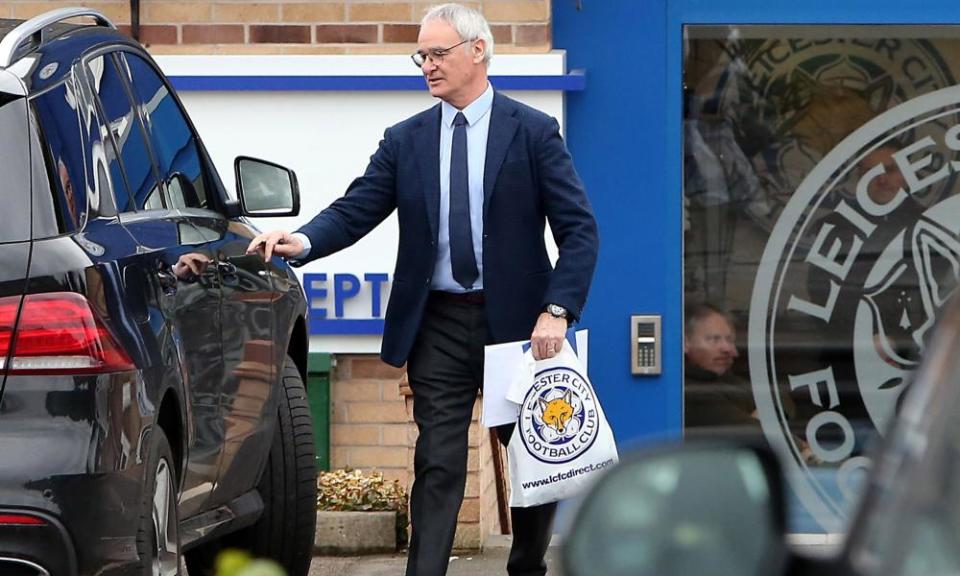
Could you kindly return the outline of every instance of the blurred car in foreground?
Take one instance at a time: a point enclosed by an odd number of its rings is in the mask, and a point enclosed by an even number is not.
[[[634,454],[604,476],[586,497],[575,517],[563,553],[566,576],[797,576],[828,575],[881,576],[943,576],[960,574],[960,336],[960,302],[955,298],[946,310],[902,404],[901,411],[873,459],[873,467],[865,481],[863,495],[848,528],[846,540],[838,554],[818,558],[790,548],[786,540],[786,502],[782,464],[764,443],[700,440]]]

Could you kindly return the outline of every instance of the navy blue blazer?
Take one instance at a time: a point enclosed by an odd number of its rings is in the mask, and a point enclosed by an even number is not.
[[[483,280],[490,343],[529,339],[538,316],[548,302],[560,304],[578,319],[584,305],[596,262],[599,242],[594,214],[554,118],[496,92],[492,105],[484,173]],[[397,209],[399,221],[399,247],[383,334],[381,358],[390,365],[404,365],[417,335],[432,280],[437,248],[440,185],[439,152],[441,109],[439,104],[387,129],[364,174],[352,182],[346,193],[297,231],[309,237],[312,247],[304,261],[321,258],[353,244]],[[548,218],[560,255],[555,268],[551,268],[544,242],[544,225]]]

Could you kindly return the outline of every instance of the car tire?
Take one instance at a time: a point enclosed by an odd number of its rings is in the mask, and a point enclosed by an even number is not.
[[[162,428],[154,426],[151,432],[150,444],[145,464],[145,479],[141,502],[140,519],[137,534],[136,545],[141,564],[142,574],[150,576],[180,576],[180,548],[177,506],[178,485],[174,460],[169,443]]]
[[[316,522],[316,469],[311,414],[303,381],[292,360],[288,357],[281,377],[279,407],[271,447],[263,474],[257,488],[264,503],[263,512],[255,524],[187,552],[186,561],[190,576],[205,576],[211,574],[217,553],[224,548],[236,548],[249,551],[256,557],[273,559],[285,569],[287,576],[307,576],[313,551]]]

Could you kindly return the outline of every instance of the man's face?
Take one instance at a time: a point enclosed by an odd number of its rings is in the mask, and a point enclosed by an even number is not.
[[[694,324],[693,333],[688,335],[684,344],[684,350],[688,360],[693,364],[711,372],[721,375],[729,371],[738,355],[735,345],[736,332],[724,316],[717,314],[712,314]]]
[[[75,225],[79,224],[76,202],[72,181],[70,179],[68,170],[61,158],[58,162],[58,176],[64,193],[66,206]]]
[[[418,51],[424,54],[437,50],[442,50],[456,46],[445,53],[440,62],[428,57],[421,68],[431,95],[446,101],[460,109],[467,105],[477,84],[480,76],[485,74],[485,66],[482,61],[483,57],[481,42],[474,40],[458,46],[463,40],[451,25],[441,20],[431,20],[422,25],[418,39]]]
[[[859,167],[861,174],[879,164],[883,164],[886,170],[871,181],[868,186],[868,194],[873,201],[882,205],[893,199],[901,188],[906,189],[906,183],[898,166],[892,156],[895,150],[889,147],[882,147],[869,153],[861,160]]]

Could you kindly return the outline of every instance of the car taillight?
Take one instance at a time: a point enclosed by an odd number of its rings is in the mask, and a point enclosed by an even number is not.
[[[0,525],[28,526],[30,525],[37,526],[41,526],[47,523],[41,518],[30,515],[22,514],[0,514]]]
[[[122,371],[132,369],[133,363],[91,308],[86,298],[78,293],[59,293],[31,294],[24,296],[19,322],[14,335],[13,328],[20,297],[0,298],[0,354],[4,358],[0,361],[10,374],[84,374]],[[13,353],[9,353],[12,341]]]

